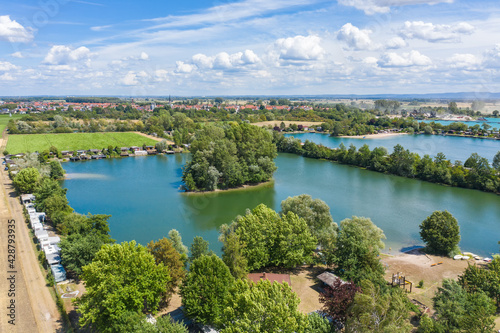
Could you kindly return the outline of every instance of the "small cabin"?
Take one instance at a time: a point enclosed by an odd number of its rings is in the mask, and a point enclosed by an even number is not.
[[[51,265],[50,267],[56,283],[61,282],[66,280],[66,272],[64,268],[61,264],[54,264],[56,265]]]

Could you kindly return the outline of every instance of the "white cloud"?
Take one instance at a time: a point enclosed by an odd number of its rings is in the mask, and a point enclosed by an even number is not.
[[[402,48],[407,46],[407,44],[405,40],[403,38],[399,37],[394,37],[387,41],[386,46],[387,48],[392,49],[397,49]]]
[[[14,79],[9,73],[5,73],[1,75],[0,76],[0,81],[13,81]]]
[[[426,23],[422,21],[406,21],[403,28],[401,30],[401,35],[407,38],[413,38],[425,40],[431,42],[455,42],[460,41],[460,37],[463,35],[469,35],[474,31],[474,27],[468,23],[464,22],[452,25]]]
[[[137,75],[135,72],[131,71],[130,71],[122,78],[121,83],[124,85],[129,86],[133,86],[139,84],[139,82],[137,79]]]
[[[322,58],[325,52],[321,45],[320,46],[321,38],[313,35],[308,36],[304,36],[298,35],[298,36],[287,38],[282,38],[277,40],[274,45],[277,50],[278,50],[279,58],[285,60],[297,60],[301,61],[308,60],[317,60]]]
[[[367,57],[365,58],[364,58],[362,62],[365,64],[372,65],[377,64],[378,60],[377,58],[373,57]]]
[[[101,31],[107,29],[111,27],[111,25],[105,25],[101,26],[94,26],[90,28],[93,31]]]
[[[454,54],[453,56],[447,59],[447,62],[451,65],[449,66],[453,68],[470,69],[476,69],[481,63],[481,62],[475,55],[471,54]]]
[[[15,20],[11,20],[9,15],[0,16],[0,40],[3,40],[11,42],[30,42],[33,38],[33,31],[24,27]]]
[[[397,67],[420,66],[427,66],[433,64],[430,58],[418,52],[418,51],[413,50],[408,53],[403,53],[400,55],[396,53],[392,52],[387,53],[383,55],[381,59],[379,60],[378,64],[383,67]]]
[[[19,52],[15,52],[11,54],[12,57],[17,58],[24,58],[23,54],[22,53],[18,51]]]
[[[453,3],[455,0],[338,0],[339,3],[345,6],[350,6],[360,10],[363,10],[367,15],[371,15],[379,13],[386,13],[390,12],[390,7],[399,6],[410,5],[427,4],[431,5],[441,3]]]
[[[237,67],[255,64],[261,62],[260,58],[251,50],[246,50],[243,52],[238,52],[233,54],[229,54],[226,52],[221,52],[214,56],[209,56],[200,53],[193,56],[192,59],[192,63],[200,69],[226,69],[237,68]]]
[[[143,61],[149,60],[149,55],[145,52],[141,52],[140,57],[139,56],[140,60],[145,60]]]
[[[89,65],[90,61],[90,57],[93,55],[88,48],[82,46],[76,49],[67,46],[61,45],[54,45],[50,50],[44,59],[42,63],[49,65],[54,65],[58,66],[63,65],[68,65],[77,63],[82,62],[86,65]]]
[[[0,71],[10,71],[14,69],[17,69],[18,67],[9,62],[4,62],[0,61]]]
[[[370,38],[371,30],[361,30],[355,26],[350,23],[346,23],[342,27],[338,33],[338,39],[344,41],[352,48],[359,50],[368,50],[374,48],[374,44]]]
[[[195,68],[195,66],[187,63],[185,63],[182,61],[176,61],[176,70],[174,70],[178,73],[191,73]]]
[[[492,49],[488,50],[484,53],[484,59],[483,63],[488,67],[492,68],[496,68],[500,67],[500,44],[496,44]]]
[[[169,81],[169,73],[168,71],[163,69],[159,69],[154,72],[155,80],[155,81],[160,82]]]

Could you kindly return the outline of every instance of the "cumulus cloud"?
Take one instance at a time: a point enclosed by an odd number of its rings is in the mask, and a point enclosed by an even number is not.
[[[17,58],[24,58],[23,54],[22,53],[18,51],[19,52],[15,52],[11,54],[12,57]]]
[[[4,62],[0,61],[0,71],[10,71],[18,68],[18,67],[9,62]]]
[[[370,30],[361,30],[355,26],[350,23],[348,23],[343,26],[338,33],[338,39],[344,41],[352,48],[359,50],[364,50],[373,49],[375,46],[370,37],[370,34],[373,32]]]
[[[5,73],[1,75],[0,76],[0,81],[13,81],[14,79],[9,73]]]
[[[246,50],[243,52],[238,52],[233,54],[229,54],[226,52],[221,52],[214,56],[208,56],[204,54],[197,54],[192,57],[192,63],[200,69],[227,69],[236,68],[240,66],[252,65],[261,62],[260,58],[251,50]]]
[[[364,10],[365,14],[370,15],[390,12],[390,7],[408,5],[427,4],[431,5],[441,3],[453,3],[454,0],[338,0],[338,4],[339,3],[345,6],[350,6],[360,10]]]
[[[471,54],[454,54],[453,56],[447,59],[447,62],[451,65],[449,66],[453,68],[466,69],[471,69],[469,70],[476,69],[481,63],[481,62],[475,55]]]
[[[149,60],[149,55],[145,52],[141,52],[140,56],[139,57],[140,60],[145,60],[143,61]]]
[[[154,72],[154,77],[155,81],[160,82],[169,81],[169,73],[168,71],[163,69],[159,69]]]
[[[403,53],[400,55],[396,53],[392,52],[386,53],[382,57],[378,62],[379,65],[383,67],[397,67],[420,66],[427,66],[433,64],[430,58],[424,55],[417,51],[413,50],[408,53]]]
[[[460,41],[460,37],[463,35],[469,35],[474,31],[474,27],[468,23],[464,22],[452,25],[426,23],[422,21],[406,21],[401,31],[401,36],[408,38],[413,38],[425,40],[431,42],[455,42]]]
[[[56,45],[51,48],[46,56],[43,61],[43,64],[58,66],[68,66],[72,64],[82,63],[88,66],[90,63],[90,58],[92,55],[89,49],[83,46],[75,49],[64,45]]]
[[[137,75],[135,72],[131,71],[129,71],[122,79],[120,82],[124,85],[129,86],[133,86],[139,84],[139,82],[137,79]]]
[[[407,44],[405,40],[403,38],[399,37],[394,37],[390,39],[389,39],[386,44],[386,47],[390,49],[397,49],[402,48],[407,46]]]
[[[484,53],[484,64],[489,67],[496,68],[500,67],[500,44],[496,44],[492,49],[488,50]]]
[[[279,58],[283,60],[296,60],[300,61],[311,60],[318,60],[322,58],[325,52],[321,45],[321,38],[317,36],[312,35],[308,36],[304,36],[298,35],[298,36],[287,38],[282,38],[277,40],[274,45],[277,50],[278,50]]]
[[[185,63],[182,61],[176,61],[176,68],[175,72],[180,73],[191,73],[195,68],[195,66],[191,64]]]
[[[30,42],[33,38],[33,33],[32,29],[26,28],[24,27],[16,21],[11,19],[9,15],[0,16],[0,40],[12,42]]]

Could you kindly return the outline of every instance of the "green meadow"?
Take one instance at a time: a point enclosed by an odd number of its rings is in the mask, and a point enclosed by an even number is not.
[[[4,131],[6,127],[9,120],[14,119],[20,119],[23,115],[16,114],[11,117],[8,115],[0,115],[0,135]]]
[[[55,146],[59,151],[66,150],[101,149],[106,148],[110,145],[116,147],[142,146],[144,144],[151,145],[155,145],[157,141],[148,138],[135,133],[123,132],[104,132],[102,133],[75,133],[53,134],[38,134],[16,135],[9,135],[6,149],[10,154],[49,150],[51,146]]]

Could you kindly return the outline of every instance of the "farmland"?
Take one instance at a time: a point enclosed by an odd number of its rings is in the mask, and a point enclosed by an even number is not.
[[[52,145],[61,150],[98,149],[106,148],[110,145],[116,147],[142,146],[143,144],[154,145],[157,141],[140,135],[136,133],[127,132],[121,133],[102,132],[104,133],[88,133],[42,134],[14,135],[9,135],[6,150],[10,153],[21,153],[48,150]]]
[[[0,133],[2,133],[6,127],[8,122],[13,119],[19,119],[24,115],[14,115],[11,117],[8,115],[0,115]]]

